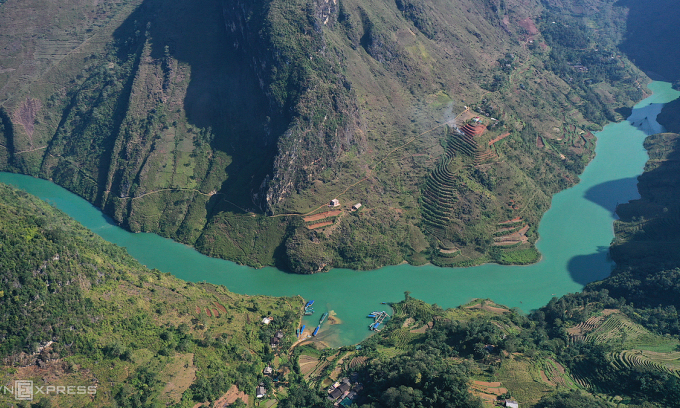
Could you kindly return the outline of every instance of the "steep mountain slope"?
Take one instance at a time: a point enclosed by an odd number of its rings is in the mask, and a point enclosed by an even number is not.
[[[553,194],[572,184],[591,157],[595,142],[589,131],[618,116],[613,109],[641,99],[644,76],[615,51],[620,17],[610,3],[597,1],[598,14],[555,13],[557,5],[543,6],[536,1],[400,0],[393,2],[344,0],[253,1],[211,0],[200,4],[186,0],[138,0],[92,3],[70,0],[60,8],[41,8],[39,0],[9,1],[1,5],[0,24],[10,29],[0,35],[1,162],[3,169],[48,178],[85,197],[132,231],[152,231],[195,246],[205,253],[256,266],[274,264],[305,274],[338,266],[369,268],[403,261],[464,265],[486,261],[525,263],[536,259],[534,231]],[[333,197],[340,200],[339,212],[327,212],[325,206]],[[486,126],[483,134],[463,134],[477,123]],[[612,25],[607,29],[597,28],[598,21]],[[359,212],[349,207],[362,202]]]

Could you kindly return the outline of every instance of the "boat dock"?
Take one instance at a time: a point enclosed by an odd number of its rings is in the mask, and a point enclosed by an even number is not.
[[[379,312],[374,312],[367,316],[369,317],[373,317],[375,319],[373,323],[369,325],[369,329],[373,331],[379,331],[378,327],[383,323],[385,319],[389,317],[389,316],[385,311],[381,311]]]
[[[307,302],[304,308],[304,315],[308,316],[313,314],[314,313],[314,309],[312,307],[313,303],[314,305],[314,300],[309,300],[311,301]]]

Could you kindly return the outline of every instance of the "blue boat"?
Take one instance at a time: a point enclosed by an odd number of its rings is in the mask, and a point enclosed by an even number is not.
[[[317,326],[312,335],[315,336],[316,336],[320,328],[320,324],[319,326]]]
[[[368,318],[375,318],[376,316],[372,314],[367,315]]]
[[[310,302],[309,300],[305,306],[305,308],[309,307],[309,306],[313,305],[314,301],[315,300],[310,300]]]
[[[300,335],[302,335],[304,330],[306,326],[304,324],[300,330]]]
[[[320,326],[323,323],[328,316],[330,314],[327,312],[325,312],[320,319],[319,324]]]

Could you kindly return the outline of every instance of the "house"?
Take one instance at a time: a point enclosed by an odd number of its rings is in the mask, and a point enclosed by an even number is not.
[[[519,408],[519,405],[517,401],[513,400],[507,400],[506,398],[505,403],[505,407],[518,408]]]
[[[266,396],[266,390],[264,386],[264,383],[260,383],[260,384],[256,389],[256,397],[258,398],[262,398]]]
[[[279,340],[283,338],[284,337],[284,333],[280,330],[275,334],[275,337],[279,339]]]
[[[268,366],[263,370],[263,374],[268,375],[272,374],[273,372],[273,371],[272,367]]]
[[[334,199],[330,201],[329,206],[330,207],[336,207],[340,205],[340,203],[338,199]]]
[[[361,209],[362,204],[360,203],[358,203],[352,206],[352,210],[356,210],[355,211],[359,209],[360,207]]]
[[[329,399],[334,400],[332,401],[336,400],[342,396],[343,392],[338,388],[336,388],[329,393]]]
[[[270,342],[270,346],[273,348],[276,348],[278,345],[280,341],[280,339],[276,337],[273,337]]]
[[[271,321],[272,319],[270,317],[266,317],[261,321],[266,325],[268,325]]]

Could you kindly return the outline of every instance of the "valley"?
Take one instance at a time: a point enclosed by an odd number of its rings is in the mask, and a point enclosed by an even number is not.
[[[130,0],[93,5],[77,0],[59,9],[35,9],[40,13],[53,13],[58,21],[83,21],[72,32],[42,25],[27,12],[31,5],[13,0],[2,4],[1,25],[13,28],[0,36],[2,66],[0,168],[51,180],[88,200],[130,231],[155,233],[192,246],[205,254],[256,267],[273,266],[304,274],[337,268],[368,269],[397,264],[475,265],[490,261],[525,264],[536,261],[536,229],[554,194],[574,184],[595,151],[592,133],[609,121],[623,119],[619,111],[643,98],[646,76],[614,49],[621,34],[621,7],[598,1],[594,14],[555,13],[551,2],[517,1],[477,3],[464,0],[426,4],[420,1],[370,2],[306,2],[212,0],[202,7],[187,1]],[[344,211],[359,202],[365,207],[356,216],[332,218],[309,230],[301,218],[325,207],[333,198],[341,198]],[[488,130],[482,142],[458,145],[459,130],[476,116]],[[528,232],[499,246],[497,224],[521,216]],[[465,181],[454,187],[437,178],[443,168]],[[23,48],[11,51],[19,38]]]

